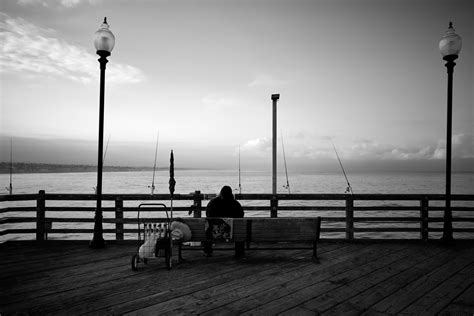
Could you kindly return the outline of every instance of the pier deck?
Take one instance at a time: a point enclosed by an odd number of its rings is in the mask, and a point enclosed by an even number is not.
[[[140,314],[144,315],[197,313],[206,315],[249,314],[331,314],[335,315],[350,314],[384,315],[389,314],[428,314],[461,312],[467,315],[474,314],[474,246],[461,242],[454,248],[446,248],[439,245],[407,242],[364,242],[354,243],[322,241],[318,250],[320,264],[313,263],[311,250],[248,251],[244,259],[234,259],[232,251],[215,251],[212,258],[204,257],[201,251],[184,251],[185,262],[168,271],[163,263],[155,262],[140,266],[138,271],[132,271],[130,265],[131,256],[137,250],[137,243],[108,244],[105,249],[97,250],[89,249],[86,242],[62,242],[50,241],[45,243],[29,242],[8,242],[0,245],[1,285],[0,314],[20,313],[39,314]]]

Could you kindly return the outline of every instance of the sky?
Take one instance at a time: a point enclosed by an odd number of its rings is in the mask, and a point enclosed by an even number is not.
[[[155,0],[2,0],[0,4],[0,94],[0,161],[9,161],[10,143],[12,138],[14,160],[24,162],[96,164],[97,160],[99,93],[99,65],[93,44],[94,34],[106,16],[116,40],[106,71],[104,143],[110,137],[105,165],[153,166],[156,139],[159,132],[158,165],[167,165],[170,149],[175,150],[176,167],[217,168],[237,168],[239,151],[243,168],[271,169],[272,105],[271,94],[278,93],[278,153],[279,171],[283,160],[281,146],[282,134],[289,170],[320,171],[340,168],[332,144],[336,146],[343,163],[354,170],[443,170],[446,139],[446,69],[438,48],[439,41],[451,20],[464,42],[454,73],[453,126],[453,170],[474,170],[474,1],[468,0],[268,0]]]

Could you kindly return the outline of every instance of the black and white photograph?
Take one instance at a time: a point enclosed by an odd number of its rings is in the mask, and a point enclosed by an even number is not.
[[[474,315],[474,0],[1,0],[0,13],[0,315]]]

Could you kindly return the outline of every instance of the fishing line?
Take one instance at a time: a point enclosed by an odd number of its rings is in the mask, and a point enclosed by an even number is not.
[[[103,165],[104,165],[106,157],[109,144],[110,139],[110,135],[109,135],[106,146],[104,153],[103,160]]]
[[[104,166],[107,152],[109,144],[111,134],[110,136],[109,134],[108,139],[106,145],[106,146],[103,157],[102,166]],[[95,186],[93,187],[95,194],[97,194],[97,188]]]
[[[353,192],[352,188],[350,184],[344,168],[342,163],[335,146],[333,142],[331,141],[332,144],[338,160],[344,176],[348,186],[347,187],[345,193],[349,193],[353,194]]]
[[[159,131],[158,131],[156,143],[155,152],[154,162],[153,173],[151,186],[148,186],[148,188],[151,188],[151,192],[152,196],[154,194],[155,186],[154,182],[155,180],[156,167],[157,155],[158,146],[159,138]]]
[[[281,140],[283,153],[284,163],[286,178],[286,185],[283,185],[283,187],[287,189],[289,194],[291,194],[289,181],[288,176],[287,165],[286,161],[286,157],[283,140],[283,135],[281,130]]]
[[[241,188],[241,157],[240,144],[239,146],[239,158],[238,162],[239,160],[238,174],[239,178],[238,176],[238,188],[236,190],[240,191],[239,192],[240,195],[242,191]]]

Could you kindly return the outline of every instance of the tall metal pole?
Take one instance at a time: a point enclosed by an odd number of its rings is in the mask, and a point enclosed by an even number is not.
[[[90,248],[101,248],[105,247],[105,241],[103,237],[103,230],[102,219],[103,219],[101,203],[102,197],[102,181],[103,159],[103,140],[104,118],[105,71],[107,61],[107,57],[110,56],[110,52],[106,51],[97,51],[97,54],[101,57],[99,58],[100,68],[100,87],[99,110],[99,123],[98,156],[98,165],[97,178],[96,197],[97,199],[94,226],[94,232],[93,239],[90,243]]]
[[[454,66],[456,65],[454,61],[459,56],[455,55],[449,55],[442,58],[448,62],[445,65],[447,69],[448,78],[447,97],[447,130],[446,153],[446,197],[444,217],[443,234],[442,240],[447,244],[451,244],[454,242],[452,224],[451,195],[451,163],[452,141],[452,99],[453,77]]]
[[[279,94],[271,94],[271,98],[273,102],[273,118],[272,149],[272,192],[273,196],[271,208],[271,217],[277,217],[277,202],[276,198],[277,190],[277,102],[280,96]]]
[[[13,165],[13,157],[12,152],[13,150],[12,139],[11,137],[10,146],[11,144],[10,149],[10,181],[8,191],[9,191],[9,195],[12,195],[13,193],[12,181]]]
[[[272,94],[271,98],[273,102],[273,122],[272,127],[273,125],[272,142],[272,193],[274,196],[277,192],[277,102],[279,99],[279,94]]]

